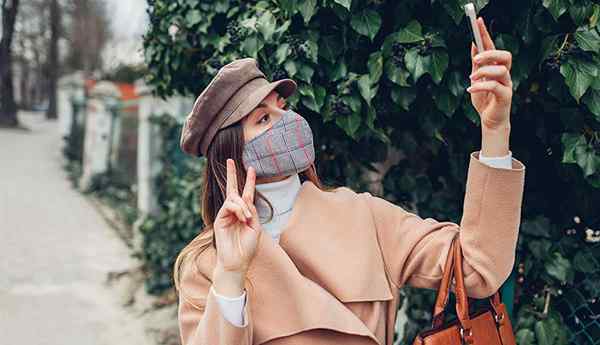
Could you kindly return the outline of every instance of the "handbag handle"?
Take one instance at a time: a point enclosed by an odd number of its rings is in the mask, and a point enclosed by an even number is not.
[[[470,331],[470,322],[468,296],[464,284],[463,258],[458,231],[453,238],[451,244],[445,265],[443,276],[440,285],[434,308],[432,323],[433,328],[443,325],[445,310],[450,292],[450,286],[453,277],[456,283],[455,288],[455,294],[457,298],[456,307],[456,312],[461,325],[461,331]],[[501,303],[499,293],[497,290],[493,295],[489,297],[491,305],[495,313],[496,321],[499,322],[498,315],[502,315],[499,309]]]

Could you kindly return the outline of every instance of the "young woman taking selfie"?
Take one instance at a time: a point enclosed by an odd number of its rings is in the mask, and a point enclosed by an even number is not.
[[[178,319],[182,345],[280,345],[303,344],[392,345],[400,288],[405,285],[430,289],[438,288],[452,238],[458,233],[464,257],[465,286],[470,297],[483,298],[492,295],[510,275],[515,259],[524,182],[525,166],[512,156],[509,146],[512,89],[510,52],[495,48],[481,18],[477,21],[483,36],[485,51],[478,54],[475,45],[471,46],[472,70],[470,91],[472,103],[482,119],[482,150],[470,153],[462,220],[460,224],[421,217],[368,192],[356,192],[346,187],[326,188],[321,185],[315,166],[313,135],[308,123],[301,115],[286,106],[285,99],[296,91],[296,84],[291,78],[268,82],[253,58],[238,59],[224,66],[197,98],[182,130],[181,147],[187,154],[206,157],[202,202],[202,217],[206,226],[180,253],[175,263],[174,278],[179,297]]]

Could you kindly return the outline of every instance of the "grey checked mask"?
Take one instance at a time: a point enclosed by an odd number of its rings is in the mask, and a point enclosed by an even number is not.
[[[292,110],[287,110],[277,122],[273,123],[272,127],[252,139],[245,144],[243,152],[243,159],[246,170],[251,166],[255,168],[257,177],[266,177],[290,175],[304,171],[314,162],[315,156],[312,131],[307,121],[297,113]]]

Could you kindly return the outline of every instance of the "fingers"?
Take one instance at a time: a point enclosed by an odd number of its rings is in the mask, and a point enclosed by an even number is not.
[[[509,51],[503,50],[494,50],[487,50],[478,54],[473,58],[475,64],[481,65],[492,64],[492,62],[498,65],[504,65],[509,71],[512,66],[512,55]]]
[[[487,29],[483,19],[484,18],[480,17],[476,19],[479,26],[479,31],[480,31],[485,51],[490,50],[494,50],[495,48],[493,41]]]
[[[252,217],[252,214],[246,202],[239,196],[235,195],[230,198],[231,202],[232,201],[242,208],[243,211],[245,216],[248,218]],[[242,221],[246,221],[245,219]]]
[[[247,219],[246,214],[245,216],[243,207],[236,202],[231,199],[226,199],[224,202],[222,207],[223,207],[226,212],[226,213],[233,214],[237,217],[240,222],[246,223]]]
[[[247,171],[246,181],[244,185],[244,188],[242,194],[242,199],[248,204],[253,204],[254,202],[255,183],[256,175],[255,169],[253,167],[249,167]]]
[[[512,88],[506,86],[502,84],[495,80],[487,80],[485,81],[479,81],[474,83],[466,89],[469,93],[473,93],[477,92],[486,91],[492,92],[496,96],[497,96],[499,100],[504,100],[510,102],[511,96]]]
[[[512,87],[512,83],[509,71],[504,65],[487,65],[479,68],[469,76],[472,83],[480,81],[493,79],[506,86]]]
[[[239,193],[236,175],[236,171],[235,162],[233,159],[227,159],[226,162],[227,171],[226,188],[226,197],[228,197],[232,195],[238,195]]]

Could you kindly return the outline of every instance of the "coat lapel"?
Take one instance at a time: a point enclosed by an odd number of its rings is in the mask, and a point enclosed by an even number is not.
[[[343,303],[393,300],[393,295],[385,271],[371,216],[366,205],[362,205],[354,192],[344,187],[334,193],[320,191],[311,181],[305,181],[302,186],[287,224],[281,235],[279,245],[267,234],[261,232],[256,254],[250,265],[247,276],[251,283],[248,287],[252,295],[249,306],[254,320],[255,343],[260,344],[275,338],[292,335],[310,329],[324,328],[365,337],[380,345],[373,332]]]

